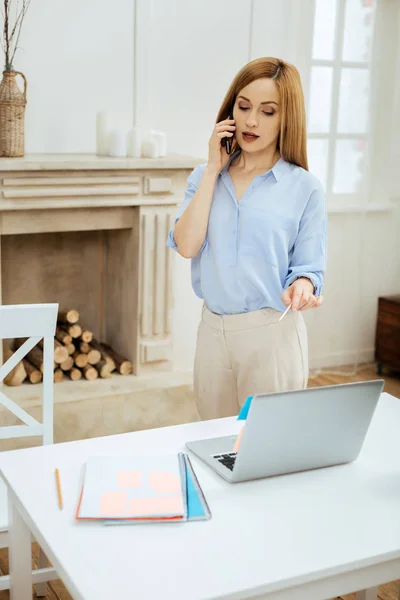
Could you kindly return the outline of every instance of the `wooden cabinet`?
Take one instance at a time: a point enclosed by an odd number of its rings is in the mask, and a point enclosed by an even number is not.
[[[378,301],[378,315],[376,333],[375,358],[377,365],[377,372],[381,375],[383,366],[386,366],[394,370],[400,371],[400,295],[386,297],[380,297]]]

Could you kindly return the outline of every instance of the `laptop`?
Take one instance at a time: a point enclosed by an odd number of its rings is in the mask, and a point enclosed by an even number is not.
[[[218,438],[187,441],[186,447],[228,482],[239,482],[349,463],[356,460],[360,452],[384,385],[384,380],[369,381],[311,388],[279,393],[260,394],[253,397],[248,414],[240,444],[236,454],[233,450],[237,435],[232,435]]]

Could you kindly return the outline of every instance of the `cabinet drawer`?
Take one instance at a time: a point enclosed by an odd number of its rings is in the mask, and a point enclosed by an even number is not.
[[[144,178],[144,194],[170,193],[174,192],[173,191],[173,181],[171,178],[165,177],[148,176]]]
[[[396,312],[395,310],[387,310],[387,306],[380,308],[378,315],[378,324],[383,324],[400,330],[400,311]]]
[[[394,327],[380,320],[378,320],[376,335],[375,359],[379,362],[389,365],[395,368],[400,368],[400,328]]]
[[[161,361],[167,361],[171,359],[172,347],[171,343],[169,339],[165,340],[147,340],[141,341],[140,346],[140,359],[142,363],[149,363]]]

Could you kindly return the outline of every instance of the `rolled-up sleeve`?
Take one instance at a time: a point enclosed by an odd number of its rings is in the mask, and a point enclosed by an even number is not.
[[[325,195],[321,185],[311,193],[311,194],[301,219],[298,233],[290,260],[288,274],[285,280],[284,288],[289,287],[298,277],[305,277],[310,279],[314,286],[314,295],[319,296],[322,290],[326,268],[327,215]]]
[[[184,197],[183,201],[176,215],[173,228],[169,231],[167,239],[166,245],[178,252],[178,248],[174,236],[174,231],[176,224],[185,211],[189,205],[192,198],[197,190],[199,184],[202,178],[204,171],[206,167],[206,162],[196,167],[192,172],[187,179],[187,186],[185,190]],[[199,252],[203,249],[207,241],[205,240],[202,247]]]

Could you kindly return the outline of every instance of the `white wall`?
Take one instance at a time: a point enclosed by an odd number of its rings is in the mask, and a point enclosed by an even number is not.
[[[308,19],[313,2],[308,0],[209,0],[114,0],[112,4],[107,0],[43,0],[31,4],[22,42],[25,52],[17,55],[15,68],[25,71],[29,81],[27,117],[27,152],[93,152],[95,147],[95,113],[102,107],[127,112],[140,126],[159,128],[167,132],[170,151],[206,158],[208,139],[216,114],[229,83],[244,63],[257,56],[275,55],[294,62],[298,67],[307,88],[307,59],[312,35]],[[328,269],[323,308],[305,315],[309,328],[311,367],[328,366],[373,358],[377,298],[380,294],[400,293],[400,202],[392,200],[392,209],[379,212],[329,215]],[[175,343],[174,366],[175,370],[189,370],[192,366],[201,303],[191,291],[190,263],[177,255],[174,285],[175,293]],[[388,176],[391,199],[400,198],[399,160],[400,154],[400,69],[396,73],[396,96],[393,101],[391,134],[387,131],[387,144],[381,139],[381,147],[390,148]],[[385,206],[390,202],[385,190],[378,188],[372,201]],[[390,105],[384,95],[379,98],[382,113]]]
[[[228,0],[203,0],[199,2],[192,0],[176,0],[169,2],[162,0],[138,0],[137,5],[137,34],[142,41],[137,44],[136,105],[136,123],[143,127],[160,128],[167,133],[170,151],[202,157],[206,160],[208,140],[220,105],[231,80],[235,74],[248,59],[250,39],[250,3]],[[197,327],[200,318],[202,302],[191,291],[190,262],[177,255],[174,285],[175,310],[174,365],[175,370],[190,370],[193,364]],[[149,45],[145,40],[153,40]]]
[[[300,4],[295,0],[251,0],[204,0],[200,3],[195,0],[176,0],[169,2],[162,0],[137,0],[137,33],[139,40],[136,47],[136,121],[139,126],[161,128],[167,132],[170,150],[206,158],[209,137],[220,105],[231,81],[239,69],[250,60],[259,56],[278,56],[296,63],[301,73],[306,76],[305,64],[301,49],[308,47],[311,34],[307,28],[301,29],[301,38],[298,33],[297,20]],[[188,370],[192,368],[198,322],[200,318],[202,303],[191,290],[190,263],[177,255],[174,286],[175,292],[175,339],[174,364],[176,370]],[[307,12],[313,2],[303,2],[302,11]],[[145,42],[149,39],[153,40],[152,45]],[[288,19],[288,14],[294,15],[292,20]]]
[[[310,364],[313,368],[367,362],[374,359],[375,332],[377,308],[377,300],[379,296],[398,294],[400,290],[400,207],[393,206],[393,211],[339,215],[329,214],[328,267],[324,292],[325,301],[323,307],[316,311],[309,311],[305,316],[310,336]]]
[[[312,41],[309,17],[313,2],[304,1],[299,12],[299,3],[289,1],[257,0],[253,3],[228,0],[215,3],[211,0],[202,3],[202,11],[194,11],[195,2],[176,0],[167,9],[163,0],[153,0],[146,16],[146,31],[157,44],[150,47],[138,46],[136,58],[147,65],[146,77],[138,81],[138,93],[144,100],[137,105],[143,107],[138,117],[139,124],[152,124],[167,130],[172,150],[205,157],[207,153],[207,141],[217,110],[228,85],[239,68],[249,60],[258,56],[276,55],[293,62],[298,66],[306,89],[308,78],[307,59]],[[379,295],[400,292],[400,247],[397,233],[400,227],[400,216],[396,204],[386,211],[389,200],[383,188],[371,201],[383,205],[380,212],[329,214],[328,269],[324,291],[325,301],[323,308],[305,315],[309,331],[311,368],[332,366],[373,359],[377,302]],[[175,324],[176,330],[175,369],[191,369],[193,361],[196,331],[202,304],[191,291],[189,262],[177,256],[175,279]],[[227,53],[222,30],[236,37]],[[390,139],[387,135],[386,149],[395,144],[400,151],[399,137]],[[379,111],[391,110],[390,104],[381,97]],[[157,121],[152,120],[152,115],[157,115]]]
[[[365,203],[358,212],[329,215],[328,266],[324,292],[325,300],[324,308],[306,315],[310,333],[310,363],[314,368],[370,361],[374,359],[377,308],[379,296],[400,294],[400,180],[398,167],[400,155],[400,5],[387,0],[382,0],[378,5],[377,21],[378,41],[374,54],[372,103],[373,117],[372,129],[374,134],[371,150],[372,160],[366,176],[371,178],[371,186]]]
[[[28,100],[26,112],[26,152],[56,153],[61,152],[94,152],[96,112],[102,108],[128,113],[132,122],[133,110],[133,77],[134,57],[133,46],[134,16],[134,0],[39,0],[31,3],[23,28],[20,46],[14,61],[14,68],[24,73],[28,80]]]
[[[394,80],[393,84],[394,90],[394,100],[393,102],[394,108],[389,126],[390,135],[389,140],[389,157],[387,175],[389,182],[389,193],[391,198],[400,202],[400,113],[400,6],[397,2],[397,20],[393,20],[397,25],[396,38],[397,36],[397,53],[394,49],[395,59],[395,68],[391,74]]]

